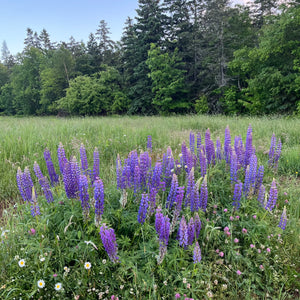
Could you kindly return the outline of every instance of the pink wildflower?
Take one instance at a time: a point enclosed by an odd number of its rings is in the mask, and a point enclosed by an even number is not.
[[[250,244],[250,248],[255,248],[255,245],[254,244]]]
[[[247,229],[243,228],[242,231],[242,233],[246,234],[247,233]]]
[[[266,251],[270,253],[271,252],[270,248],[265,249],[268,250]]]
[[[256,219],[258,217],[255,215],[253,215],[253,219]]]
[[[236,275],[241,275],[243,273],[239,270],[238,269],[236,273],[238,274]]]
[[[235,238],[234,241],[234,243],[238,243],[239,241],[239,239]]]
[[[221,251],[219,254],[220,257],[223,257],[224,255],[223,251],[222,253]]]
[[[229,211],[225,208],[224,211],[225,212]]]
[[[178,299],[182,296],[178,293],[175,294],[175,299]]]

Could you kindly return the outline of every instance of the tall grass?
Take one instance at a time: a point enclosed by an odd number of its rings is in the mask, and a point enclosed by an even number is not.
[[[78,156],[80,144],[84,143],[88,154],[92,154],[94,147],[98,147],[100,154],[100,166],[102,174],[106,173],[106,178],[112,178],[114,174],[114,163],[118,153],[123,156],[133,149],[144,149],[148,135],[152,135],[155,148],[163,151],[169,146],[175,151],[180,149],[180,143],[185,139],[188,143],[188,134],[190,130],[204,134],[205,130],[209,127],[214,140],[218,136],[224,140],[224,128],[229,125],[232,136],[240,134],[245,138],[248,125],[251,124],[253,129],[253,141],[257,148],[257,154],[261,157],[266,156],[269,148],[270,138],[273,132],[282,140],[283,144],[282,158],[280,162],[279,173],[296,176],[300,168],[300,120],[296,119],[258,117],[194,116],[151,117],[113,117],[91,118],[57,118],[53,117],[31,118],[0,117],[0,202],[10,201],[19,196],[16,186],[15,176],[18,167],[23,168],[27,166],[31,167],[36,160],[44,169],[43,152],[46,147],[51,151],[55,163],[57,163],[56,153],[58,144],[62,142],[65,147],[68,156],[72,154]]]

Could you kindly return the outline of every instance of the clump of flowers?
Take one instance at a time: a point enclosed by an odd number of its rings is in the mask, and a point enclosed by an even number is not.
[[[119,262],[119,258],[117,255],[118,246],[116,242],[116,238],[114,230],[112,228],[108,228],[104,223],[100,228],[100,234],[103,245],[110,259],[113,263],[115,263]]]

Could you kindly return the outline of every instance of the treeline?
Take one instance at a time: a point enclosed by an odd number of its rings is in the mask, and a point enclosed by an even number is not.
[[[293,113],[300,109],[300,68],[300,0],[282,3],[277,0],[256,0],[250,5],[237,5],[233,8],[228,0],[139,0],[136,19],[127,18],[120,42],[111,41],[109,27],[103,19],[95,33],[90,33],[87,43],[77,42],[72,36],[68,42],[53,43],[45,29],[39,34],[28,27],[23,51],[14,56],[11,55],[4,41],[2,49],[2,59],[0,65],[0,115],[37,115],[60,114],[83,115],[138,114],[202,113],[252,114]]]

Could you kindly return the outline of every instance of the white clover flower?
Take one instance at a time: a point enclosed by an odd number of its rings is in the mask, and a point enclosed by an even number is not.
[[[55,290],[58,291],[62,289],[62,284],[60,283],[56,283],[55,286]]]
[[[106,259],[103,259],[102,262],[104,264],[106,264],[107,260],[106,262]]]
[[[42,280],[40,280],[37,282],[37,286],[40,288],[44,288],[45,287],[45,283],[44,280],[40,279]]]
[[[25,260],[23,259],[21,259],[18,263],[20,267],[24,267],[25,265]]]
[[[84,267],[85,269],[89,270],[91,267],[91,263],[89,262],[85,262]]]
[[[46,261],[45,260],[45,257],[41,257],[40,260],[42,262]]]
[[[20,259],[19,258],[19,255],[17,255],[13,258],[16,260]]]

